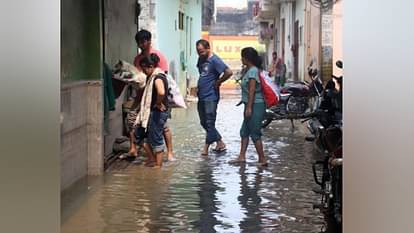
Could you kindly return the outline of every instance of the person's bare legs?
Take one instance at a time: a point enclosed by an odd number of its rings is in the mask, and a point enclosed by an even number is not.
[[[212,150],[215,151],[222,151],[226,149],[226,145],[225,144],[222,140],[221,138],[220,140],[216,142],[216,145],[214,149]],[[210,146],[210,144],[205,144],[203,150],[202,155],[206,156],[208,155],[208,151]]]
[[[230,161],[230,163],[234,163],[235,164],[240,163],[244,163],[246,160],[246,153],[249,142],[249,138],[247,137],[243,138],[241,138],[241,143],[240,152],[238,158],[234,160]]]
[[[221,150],[225,148],[226,146],[224,142],[223,142],[221,138],[220,140],[216,142],[216,146],[214,150]]]
[[[204,144],[204,146],[202,154],[204,156],[208,156],[208,150],[210,145],[208,144]]]
[[[144,149],[147,155],[147,157],[148,157],[146,162],[145,165],[150,165],[155,162],[156,162],[156,160],[151,147],[148,143],[144,143],[143,146]]]
[[[135,141],[135,137],[134,130],[132,130],[129,135],[130,141],[130,148],[128,154],[131,156],[133,156],[137,157],[138,153],[137,152]]]
[[[241,138],[241,145],[240,152],[238,160],[241,161],[246,161],[246,153],[249,142],[249,138],[247,137],[245,138]]]
[[[164,151],[160,151],[162,152],[158,152],[155,154],[156,162],[156,166],[155,164],[154,168],[161,168],[162,166],[164,154]]]
[[[168,161],[172,161],[174,159],[173,156],[173,151],[172,138],[172,134],[170,129],[168,128],[170,127],[165,127],[164,130],[163,135],[164,133],[164,138],[167,150],[167,155]]]
[[[260,138],[259,140],[258,140],[254,143],[256,150],[258,154],[259,159],[258,162],[260,165],[265,166],[267,165],[267,161],[264,155],[264,153],[262,141]]]

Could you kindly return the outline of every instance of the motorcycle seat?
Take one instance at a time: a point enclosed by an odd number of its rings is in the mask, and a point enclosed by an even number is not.
[[[282,87],[281,93],[290,93],[296,96],[302,96],[307,95],[309,91],[309,87],[306,85],[299,83],[295,83],[284,87],[283,89]]]
[[[281,97],[281,101],[283,102],[287,100],[289,98],[290,94],[284,94],[282,93],[280,97]]]

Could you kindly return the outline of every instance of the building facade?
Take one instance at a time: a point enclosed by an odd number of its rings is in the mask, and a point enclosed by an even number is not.
[[[209,31],[211,26],[211,25],[215,23],[215,1],[213,0],[203,0],[202,3],[202,31]]]
[[[317,1],[309,0],[260,0],[256,2],[254,14],[256,19],[260,24],[260,40],[266,47],[268,61],[270,61],[272,52],[275,51],[284,59],[287,70],[286,74],[288,79],[300,81],[309,80],[307,69],[312,60],[323,73],[325,78],[329,78],[332,71],[332,52],[334,47],[337,52],[342,45],[339,38],[341,34],[336,30],[342,30],[337,27],[333,27],[332,14],[328,9],[322,9],[318,6]],[[341,1],[334,0],[330,6],[336,6]],[[332,46],[334,34],[336,46]],[[335,25],[340,25],[339,17]]]
[[[343,18],[342,9],[342,0],[339,0],[334,4],[333,9],[333,60],[332,58],[333,64],[333,73],[335,76],[339,76],[343,75],[342,69],[338,69],[335,64],[337,60],[343,60],[343,54],[342,50],[343,46],[342,39],[342,16]]]
[[[177,82],[182,93],[187,93],[191,87],[195,86],[198,76],[198,72],[196,65],[198,57],[195,45],[197,40],[201,39],[201,21],[202,1],[196,0],[177,0],[173,1],[162,1],[162,4],[156,4],[156,16],[158,39],[157,37],[156,43],[159,49],[164,53],[168,60],[170,72]]]

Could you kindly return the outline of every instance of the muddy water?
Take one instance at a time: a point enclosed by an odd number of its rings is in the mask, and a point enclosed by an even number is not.
[[[136,232],[243,232],[251,233],[262,232],[319,232],[324,222],[322,215],[316,210],[312,210],[312,203],[319,199],[311,190],[314,186],[310,164],[314,159],[312,152],[312,144],[304,141],[304,133],[300,130],[292,130],[289,121],[273,122],[268,129],[264,130],[263,143],[270,164],[268,168],[260,168],[255,165],[257,158],[253,144],[248,147],[248,164],[241,166],[228,165],[228,161],[237,157],[240,146],[239,130],[242,119],[242,107],[236,107],[239,96],[227,95],[220,103],[218,113],[218,128],[228,148],[227,152],[220,154],[210,153],[209,157],[200,156],[205,134],[200,125],[195,104],[191,104],[187,110],[174,110],[170,124],[173,134],[173,141],[176,161],[167,163],[159,170],[125,162],[102,177],[95,178],[89,177],[80,182],[67,191],[62,198],[62,233],[98,232],[103,233]]]

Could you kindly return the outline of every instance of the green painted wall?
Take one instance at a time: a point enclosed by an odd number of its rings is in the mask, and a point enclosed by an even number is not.
[[[178,71],[178,65],[177,61],[179,61],[179,53],[178,51],[180,46],[179,42],[180,40],[178,28],[178,17],[179,1],[175,0],[159,0],[156,4],[155,14],[156,20],[156,35],[157,33],[156,42],[156,47],[167,57],[169,64],[174,61],[176,70]]]
[[[101,79],[101,68],[102,64],[101,45],[101,0],[90,0],[86,1],[82,0],[61,0],[61,82],[64,83],[82,80],[94,80]]]
[[[170,66],[173,64],[175,71],[171,72],[171,67],[170,68],[170,73],[175,73],[179,85],[182,93],[186,93],[186,83],[185,70],[189,72],[187,73],[197,79],[198,75],[198,72],[195,66],[198,58],[195,49],[195,44],[197,40],[201,38],[201,0],[159,0],[156,5],[156,11],[157,38],[156,40],[157,48],[165,54],[169,62]],[[184,30],[179,29],[179,11],[184,12]],[[180,53],[184,52],[185,62],[185,69],[184,71],[181,62]],[[192,18],[191,34],[190,31],[190,26],[186,19],[187,16]]]
[[[190,44],[191,48],[191,52],[189,56],[188,63],[188,70],[190,74],[196,76],[194,77],[198,78],[198,70],[196,66],[198,58],[198,55],[196,51],[196,47],[195,45],[197,40],[201,39],[202,24],[201,19],[202,21],[202,1],[190,0],[191,1],[187,1],[192,4],[190,4],[186,5],[186,11],[192,18],[192,32]]]

